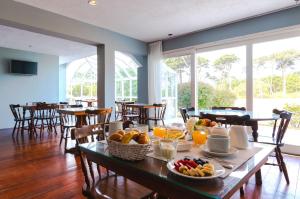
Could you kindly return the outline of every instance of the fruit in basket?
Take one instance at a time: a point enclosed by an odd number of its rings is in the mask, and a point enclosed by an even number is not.
[[[114,141],[121,142],[121,141],[123,137],[124,136],[118,133],[113,133],[109,138],[109,139]]]
[[[140,133],[139,135],[138,133],[137,142],[140,144],[148,144],[150,141],[150,139],[147,133]]]
[[[135,135],[138,135],[138,132],[134,131],[129,131],[131,132],[126,133],[123,137],[121,141],[121,143],[126,144],[127,144],[132,140]]]
[[[200,126],[208,127],[212,127],[217,126],[217,122],[213,121],[209,120],[211,119],[204,118],[202,119],[200,119],[196,122],[195,127],[199,126],[202,127]]]
[[[124,136],[126,132],[123,130],[119,130],[114,133],[118,133],[122,135],[123,136]]]

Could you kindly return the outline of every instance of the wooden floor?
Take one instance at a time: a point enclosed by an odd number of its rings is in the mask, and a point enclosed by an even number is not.
[[[49,198],[61,199],[66,198],[84,198],[81,193],[81,188],[83,181],[79,160],[76,160],[72,154],[64,154],[62,147],[59,146],[59,136],[53,135],[45,132],[42,138],[32,139],[28,139],[27,133],[22,139],[21,135],[18,139],[11,138],[11,129],[2,129],[0,133],[0,199],[8,199]],[[289,156],[285,156],[287,163],[291,184],[287,186],[283,177],[277,167],[269,166],[264,166],[262,170],[263,176],[263,185],[258,187],[256,185],[253,177],[245,187],[245,198],[264,198],[268,199],[279,198],[300,198],[300,158]],[[232,198],[240,198],[239,191]]]

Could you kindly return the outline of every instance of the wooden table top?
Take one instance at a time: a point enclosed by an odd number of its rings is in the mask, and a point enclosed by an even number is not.
[[[136,103],[132,104],[126,104],[126,107],[139,108],[144,108],[144,109],[148,108],[152,108],[156,107],[152,104],[147,104],[139,103]]]
[[[88,110],[98,110],[101,108],[91,107],[82,107],[78,108],[66,108],[58,109],[57,112],[59,113],[71,115],[86,115],[85,111]]]
[[[133,162],[123,160],[113,157],[108,153],[106,144],[95,142],[80,145],[80,149],[85,153],[87,158],[92,161],[102,165],[107,168],[118,173],[119,174],[138,183],[166,196],[173,198],[229,198],[254,174],[265,164],[270,153],[274,150],[274,146],[260,144],[258,143],[252,143],[257,147],[263,148],[251,158],[234,171],[227,177],[223,179],[222,178],[218,178],[210,180],[191,180],[179,177],[169,172],[166,166],[166,162],[149,157],[141,161]]]
[[[247,111],[237,110],[221,110],[203,109],[199,109],[201,110],[189,111],[187,113],[188,115],[198,117],[202,114],[201,113],[207,114],[222,115],[236,115],[241,116],[248,115],[250,116],[250,120],[260,121],[267,120],[275,120],[279,119],[279,115],[271,113],[266,114],[258,112]]]

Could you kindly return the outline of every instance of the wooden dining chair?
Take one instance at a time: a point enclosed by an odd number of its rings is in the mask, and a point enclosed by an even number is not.
[[[127,106],[127,105],[132,104],[134,104],[134,102],[130,103],[128,103],[121,105],[123,106],[122,117],[123,121],[139,121],[140,119],[140,115],[139,111],[140,111],[139,109]]]
[[[68,141],[71,137],[71,133],[70,131],[71,129],[76,127],[76,117],[73,115],[65,114],[61,113],[59,114],[60,124],[60,131],[61,135],[60,140],[60,144],[61,146],[63,139],[64,141],[64,151],[65,153],[69,150],[67,148],[68,142]]]
[[[85,112],[87,115],[87,121],[88,125],[97,125],[97,131],[93,132],[96,134],[97,134],[97,139],[100,140],[104,140],[106,136],[105,135],[105,134],[108,129],[108,127],[110,120],[112,112],[112,108],[101,108],[99,109],[91,110],[87,109]]]
[[[98,179],[94,172],[93,164],[80,150],[77,146],[79,153],[82,171],[84,175],[84,178],[86,186],[85,190],[82,190],[84,195],[88,198],[103,198],[126,199],[132,199],[153,198],[154,193],[150,190],[132,181],[121,176],[115,175],[107,175],[102,177],[100,165],[96,164],[97,174],[98,172]],[[77,144],[87,143],[92,141],[92,136],[97,125],[90,125],[88,126],[84,126],[81,128],[72,129],[72,134],[76,140]]]
[[[259,136],[257,142],[266,144],[270,144],[276,146],[274,152],[275,153],[271,156],[276,158],[277,162],[277,164],[273,163],[265,163],[268,165],[278,166],[281,173],[282,171],[288,185],[290,183],[288,173],[284,159],[282,154],[281,149],[284,145],[283,141],[282,141],[287,130],[292,116],[292,113],[284,110],[279,110],[275,109],[274,108],[273,113],[279,115],[279,120],[274,123],[273,132],[272,131],[272,136],[266,137],[268,136]]]
[[[9,106],[14,118],[15,124],[13,130],[12,136],[14,136],[16,129],[17,131],[17,136],[18,136],[20,129],[20,128],[25,130],[29,130],[29,126],[32,118],[29,116],[28,116],[29,114],[26,115],[26,111],[18,104],[10,104]],[[25,122],[27,122],[27,127],[25,126],[24,125]]]
[[[157,125],[160,120],[164,126],[165,125],[164,120],[164,118],[166,110],[166,104],[153,104],[154,108],[153,107],[154,111],[153,115],[146,118],[146,121],[154,121],[154,124]]]
[[[214,106],[213,105],[212,110],[233,110],[242,111],[246,111],[246,108],[244,107],[234,107],[230,106],[226,107],[220,107]]]
[[[189,107],[191,108],[182,108],[178,109],[180,110],[180,113],[183,119],[183,120],[185,124],[190,117],[188,114],[188,111],[195,111],[195,108],[193,107]]]
[[[40,129],[40,137],[44,130],[46,127],[49,133],[54,131],[56,135],[57,133],[55,124],[56,112],[59,107],[57,104],[53,104],[39,103],[36,107],[34,119],[35,119],[35,130],[36,128]]]

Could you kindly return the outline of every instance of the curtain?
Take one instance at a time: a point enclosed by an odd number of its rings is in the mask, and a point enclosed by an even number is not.
[[[160,84],[161,86],[161,70],[162,52],[162,44],[161,40],[156,42],[152,43],[149,44],[148,49],[148,96],[149,102],[150,104],[157,103],[161,103],[161,89]]]

